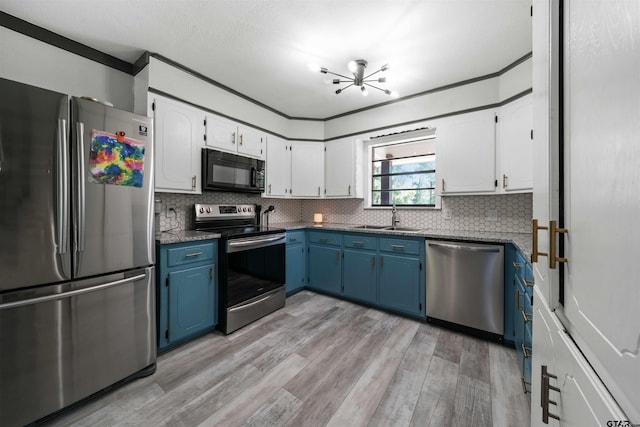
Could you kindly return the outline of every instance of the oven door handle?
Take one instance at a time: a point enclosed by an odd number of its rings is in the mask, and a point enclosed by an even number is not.
[[[229,240],[227,243],[227,253],[231,253],[236,252],[270,246],[280,244],[284,244],[286,239],[286,234],[284,233],[274,235],[270,235],[266,237],[255,237],[239,239]]]

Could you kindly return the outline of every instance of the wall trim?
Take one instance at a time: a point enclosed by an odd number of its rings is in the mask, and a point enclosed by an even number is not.
[[[109,67],[127,74],[133,75],[133,65],[125,61],[83,44],[13,16],[1,11],[0,12],[0,26],[7,28],[11,30],[53,46],[102,64]]]
[[[136,75],[149,64],[149,58],[152,57],[208,83],[289,120],[312,121],[326,122],[335,119],[438,92],[501,76],[532,57],[531,51],[496,72],[430,89],[388,101],[372,105],[325,118],[315,118],[290,116],[248,96],[234,89],[216,81],[194,70],[161,55],[156,53],[144,52],[133,64],[110,55],[8,14],[0,10],[0,26],[4,27],[30,37],[131,75]],[[276,133],[259,128],[242,121],[208,109],[201,106],[193,105],[197,107],[267,132],[276,136],[288,139]],[[399,124],[395,126],[446,116],[442,115]],[[176,99],[182,102],[188,102],[159,91],[155,90],[158,94]],[[332,140],[357,134],[350,134],[326,140]],[[479,109],[492,108],[499,104],[493,104]],[[307,141],[321,141],[311,139]],[[463,114],[459,111],[454,114]]]
[[[324,142],[330,141],[338,139],[356,136],[368,133],[382,131],[400,126],[410,125],[430,120],[454,116],[479,111],[494,108],[498,108],[532,93],[534,89],[530,88],[497,103],[488,104],[470,108],[418,119],[393,124],[351,133],[337,136],[325,139]]]

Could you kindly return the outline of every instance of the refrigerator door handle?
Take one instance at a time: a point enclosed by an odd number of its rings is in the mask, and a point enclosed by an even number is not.
[[[77,229],[76,233],[77,239],[77,251],[81,252],[85,250],[85,226],[86,222],[85,197],[85,158],[84,135],[84,124],[78,121],[77,126],[78,141],[77,152],[77,205]],[[77,269],[79,263],[75,265]]]
[[[57,131],[57,155],[56,159],[58,204],[57,209],[57,242],[58,246],[57,250],[58,254],[64,254],[68,251],[69,219],[69,211],[68,213],[69,199],[68,166],[68,142],[66,128],[66,119],[59,119]]]
[[[148,275],[145,273],[138,275],[91,287],[50,295],[12,302],[0,304],[0,310],[8,309],[41,303],[49,301],[58,300],[80,295],[126,284],[144,279]]]

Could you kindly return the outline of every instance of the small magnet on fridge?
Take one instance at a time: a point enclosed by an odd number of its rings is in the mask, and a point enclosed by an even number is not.
[[[124,131],[116,131],[117,141],[121,143],[124,142],[124,141],[126,134]]]

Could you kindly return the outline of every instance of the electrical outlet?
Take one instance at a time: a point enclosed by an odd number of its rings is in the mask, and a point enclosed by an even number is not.
[[[172,216],[177,218],[177,214],[176,207],[177,206],[168,204],[165,207],[165,217],[169,217]]]
[[[497,210],[493,210],[487,210],[486,213],[486,220],[492,222],[496,222],[498,219],[497,214]]]

